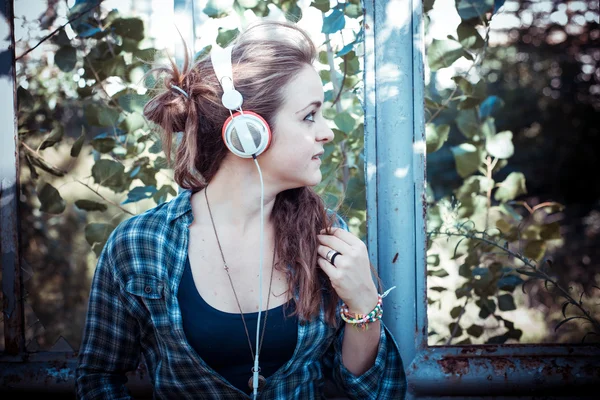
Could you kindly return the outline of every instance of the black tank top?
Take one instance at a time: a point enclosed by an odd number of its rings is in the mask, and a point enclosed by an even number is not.
[[[233,385],[248,394],[252,393],[247,383],[252,375],[253,361],[242,319],[239,313],[228,313],[220,311],[207,304],[197,291],[188,258],[179,286],[178,299],[183,319],[183,328],[188,341],[201,358],[212,368]],[[293,356],[297,341],[298,316],[290,317],[283,314],[289,315],[294,309],[294,301],[290,300],[285,309],[283,305],[269,310],[263,342],[259,357],[261,375],[267,378],[275,372]],[[253,352],[256,346],[256,324],[259,312],[244,314]],[[261,312],[261,336],[262,334],[266,311]]]

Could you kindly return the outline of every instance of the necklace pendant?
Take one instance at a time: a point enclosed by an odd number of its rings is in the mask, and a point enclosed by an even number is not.
[[[266,383],[266,379],[261,375],[259,375],[258,378],[258,390],[260,391],[264,387]],[[254,389],[253,384],[253,377],[250,377],[248,384],[249,388],[252,390]]]

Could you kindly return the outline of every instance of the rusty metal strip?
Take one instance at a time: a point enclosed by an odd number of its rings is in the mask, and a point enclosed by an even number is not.
[[[17,148],[16,88],[15,81],[14,28],[14,14],[12,1],[6,0],[0,0],[0,9],[4,18],[0,19],[0,24],[4,25],[0,31],[9,33],[8,40],[0,39],[0,51],[3,55],[0,59],[0,96],[2,96],[0,111],[0,120],[3,126],[2,135],[0,135],[0,244],[2,276],[2,291],[5,344],[5,352],[9,354],[17,354],[24,351],[24,318],[22,298],[22,283],[20,270],[19,255],[18,210],[19,160]]]

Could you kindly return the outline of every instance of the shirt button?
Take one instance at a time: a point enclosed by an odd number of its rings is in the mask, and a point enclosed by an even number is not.
[[[146,286],[144,290],[147,294],[150,294],[152,292],[152,288],[150,286]]]

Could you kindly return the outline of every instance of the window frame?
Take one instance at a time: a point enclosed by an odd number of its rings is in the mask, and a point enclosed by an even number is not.
[[[424,32],[422,0],[397,0],[383,1],[365,0],[365,178],[367,189],[367,240],[370,256],[387,288],[397,286],[385,299],[384,310],[384,322],[393,333],[400,348],[408,381],[408,398],[417,398],[449,396],[484,398],[502,395],[553,395],[583,396],[600,384],[600,346],[569,344],[528,344],[510,345],[428,346],[426,235],[426,148],[424,107]],[[398,21],[405,23],[397,27]]]
[[[559,394],[582,395],[600,383],[600,348],[587,345],[523,345],[427,346],[426,230],[425,225],[427,208],[425,198],[426,172],[424,101],[424,54],[422,0],[394,0],[384,1],[364,0],[365,17],[364,70],[365,88],[365,172],[367,207],[367,242],[370,256],[387,288],[397,286],[386,298],[384,321],[392,332],[400,348],[408,380],[408,398],[445,397],[450,396],[482,398],[504,394],[519,395]],[[73,392],[77,352],[55,351],[26,353],[23,303],[19,301],[23,292],[20,262],[18,216],[19,159],[16,151],[17,141],[13,1],[0,0],[0,7],[5,17],[1,23],[9,25],[10,40],[0,43],[0,50],[9,56],[0,59],[0,79],[2,102],[0,118],[7,134],[0,135],[0,238],[2,278],[5,349],[0,355],[0,393],[10,391],[64,393]],[[151,388],[146,368],[142,365],[128,375],[128,386],[134,396],[151,396]],[[404,21],[404,25],[396,27],[397,21]],[[392,11],[395,19],[388,19]],[[391,69],[398,74],[390,76]]]

